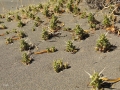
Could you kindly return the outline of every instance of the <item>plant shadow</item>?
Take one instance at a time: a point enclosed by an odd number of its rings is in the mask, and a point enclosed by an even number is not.
[[[112,45],[111,44],[109,51],[109,52],[114,51],[117,47],[118,46]]]
[[[104,89],[106,88],[111,89],[111,90],[116,88],[112,88],[112,85],[115,83],[111,83],[105,82],[101,85],[101,89],[105,90]]]

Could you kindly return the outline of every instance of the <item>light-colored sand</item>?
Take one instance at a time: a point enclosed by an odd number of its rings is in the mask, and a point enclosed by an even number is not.
[[[107,36],[110,41],[112,44],[117,46],[117,47],[114,51],[105,53],[95,52],[94,46],[95,48],[96,41],[101,33],[106,33],[105,30],[101,30],[95,31],[95,33],[94,34],[90,34],[90,37],[82,41],[73,41],[73,44],[80,49],[76,54],[72,54],[65,51],[64,51],[66,43],[66,41],[71,40],[71,34],[68,32],[61,30],[60,32],[62,33],[60,37],[56,37],[51,39],[52,40],[45,41],[41,40],[41,34],[42,28],[45,26],[39,26],[35,32],[34,33],[31,29],[34,23],[29,22],[26,26],[22,28],[28,35],[28,37],[32,43],[36,44],[39,48],[39,50],[42,50],[48,47],[55,46],[58,50],[57,52],[48,54],[37,55],[33,55],[34,60],[31,64],[27,66],[22,64],[21,61],[22,57],[21,57],[23,52],[20,52],[19,47],[20,43],[19,40],[14,42],[13,44],[7,45],[5,43],[5,38],[9,37],[12,34],[3,36],[0,37],[0,90],[89,90],[91,89],[86,86],[89,82],[89,78],[87,74],[83,71],[85,70],[92,74],[95,69],[98,73],[100,71],[105,67],[106,67],[105,71],[103,73],[106,77],[111,78],[116,78],[120,77],[120,37],[117,36],[112,34],[108,34]],[[75,25],[80,24],[83,29],[88,29],[89,25],[87,23],[87,19],[80,19],[77,17],[73,17],[73,15],[72,14],[64,13],[59,18],[60,21],[64,22],[66,27],[70,27],[74,29]],[[54,72],[52,65],[53,60],[57,60],[55,59],[63,59],[63,62],[67,62],[69,63],[71,67],[70,69],[66,69],[59,73]],[[14,9],[17,5],[17,0],[12,0],[13,2],[9,0],[1,0],[0,3],[4,4],[5,9]],[[15,27],[17,30],[16,22],[8,22],[4,20],[2,21],[5,21],[5,25],[9,28],[5,30],[0,30],[0,33],[4,33],[5,31],[14,29]],[[24,5],[28,4],[35,3],[42,1],[43,0],[34,0],[34,2],[31,0],[29,3],[29,0],[23,0]],[[120,82],[117,83],[113,85],[114,90],[120,90]],[[40,18],[46,23],[46,18],[42,15],[41,14]],[[101,15],[100,15],[96,17],[96,19],[100,19]],[[0,11],[2,14],[2,7],[0,7]],[[113,90],[111,89],[104,89],[107,90]],[[116,24],[119,26],[120,28],[120,24]]]

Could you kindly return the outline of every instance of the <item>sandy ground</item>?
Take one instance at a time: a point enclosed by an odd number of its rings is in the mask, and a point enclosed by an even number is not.
[[[21,61],[22,57],[21,57],[23,52],[20,52],[19,48],[20,42],[19,40],[14,42],[13,44],[6,45],[5,42],[5,38],[9,37],[10,35],[1,36],[0,39],[0,90],[89,90],[92,88],[88,88],[87,85],[88,84],[90,80],[88,76],[85,72],[86,71],[87,71],[92,74],[94,70],[98,72],[100,72],[104,67],[105,69],[103,73],[106,77],[114,79],[120,77],[120,54],[119,56],[120,50],[120,37],[117,36],[112,34],[108,34],[107,36],[110,41],[113,45],[117,46],[117,48],[113,51],[105,53],[96,52],[94,48],[96,44],[96,41],[99,37],[101,33],[106,33],[105,30],[96,30],[94,34],[90,34],[90,35],[91,36],[84,40],[80,41],[73,41],[73,44],[80,49],[76,54],[72,54],[68,52],[64,51],[66,43],[66,41],[71,40],[71,34],[68,32],[61,30],[61,36],[59,37],[51,38],[53,39],[47,41],[43,41],[41,38],[41,34],[42,28],[45,26],[39,26],[33,33],[32,29],[33,23],[31,22],[24,27],[20,29],[24,30],[27,34],[29,36],[25,39],[28,39],[33,43],[37,45],[40,51],[41,50],[45,49],[48,47],[55,46],[58,50],[57,52],[38,55],[33,55],[34,60],[31,64],[27,66],[22,64]],[[65,23],[65,27],[69,27],[74,28],[78,23],[84,29],[89,29],[89,25],[87,23],[87,19],[81,19],[78,17],[73,17],[73,15],[72,14],[64,13],[59,18],[59,20]],[[53,60],[57,60],[55,59],[61,59],[64,61],[62,62],[67,62],[70,64],[71,68],[63,70],[62,72],[58,73],[57,73],[53,70],[52,65]],[[12,0],[12,2],[8,0],[1,0],[0,3],[4,4],[4,8],[7,10],[11,9],[15,9],[17,5],[17,0]],[[5,30],[0,30],[0,33],[4,33],[5,31],[14,29],[14,28],[18,29],[16,22],[7,22],[7,21],[3,19],[4,23],[4,24],[9,28]],[[120,82],[113,84],[113,89],[106,88],[105,90],[120,90]],[[28,2],[28,0],[24,0],[23,3],[24,5],[28,5],[31,3],[36,3],[36,4],[41,1],[40,0],[36,0]],[[45,21],[44,24],[47,21],[43,15],[40,15],[40,18]],[[100,14],[95,18],[99,21],[101,17],[102,18]],[[2,14],[2,7],[0,7],[0,11]],[[116,25],[120,27],[120,23],[116,23],[118,24]],[[20,1],[19,0],[19,4],[18,7],[20,5]]]

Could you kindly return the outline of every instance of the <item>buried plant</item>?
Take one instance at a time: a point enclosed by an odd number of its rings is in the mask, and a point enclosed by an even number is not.
[[[73,39],[76,40],[80,40],[85,39],[88,35],[89,37],[88,33],[85,32],[80,26],[81,25],[76,25],[76,29],[75,27],[73,34]]]
[[[38,51],[39,52],[34,52],[34,54],[39,54],[48,53],[52,53],[57,51],[58,50],[54,47],[50,47],[52,48],[47,48],[46,50]]]
[[[112,45],[110,43],[108,39],[107,39],[105,34],[101,34],[103,35],[100,35],[100,37],[97,41],[95,49],[98,51],[103,52],[109,51],[110,50]]]
[[[66,47],[66,49],[64,49],[68,52],[76,53],[78,51],[71,41],[69,41],[65,44],[67,44]]]
[[[69,64],[67,63],[64,64],[62,60],[58,59],[60,60],[57,60],[53,61],[53,69],[58,73],[63,70],[66,69],[70,68]]]
[[[23,53],[22,58],[22,60],[21,60],[23,64],[27,65],[31,63],[32,60],[29,55],[26,54],[28,53]]]

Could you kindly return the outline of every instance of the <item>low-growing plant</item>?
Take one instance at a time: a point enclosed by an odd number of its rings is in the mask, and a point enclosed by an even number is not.
[[[54,9],[55,14],[56,13],[59,13],[60,12],[60,8],[57,4]]]
[[[84,18],[88,17],[87,16],[86,12],[82,12],[80,16],[80,17],[84,19]]]
[[[43,29],[42,32],[42,39],[47,40],[51,38],[51,36],[47,30],[45,29]]]
[[[43,14],[47,17],[51,16],[50,15],[48,7],[49,8],[48,6],[44,6],[44,9]]]
[[[88,18],[88,22],[90,23],[94,23],[95,22],[95,18],[93,14],[91,13],[89,13]]]
[[[10,16],[7,16],[7,21],[10,22],[13,20]]]
[[[103,72],[98,73],[94,71],[93,75],[92,75],[87,72],[86,73],[90,76],[91,82],[90,80],[89,86],[93,86],[91,87],[95,90],[101,90],[102,86],[101,86],[104,82],[102,79],[102,77],[101,73]]]
[[[78,51],[71,41],[67,41],[66,45],[67,43],[66,48],[65,50],[68,52],[76,53]]]
[[[68,69],[70,67],[68,63],[66,63],[64,64],[62,60],[58,59],[60,60],[57,60],[53,61],[53,69],[58,73],[63,70],[66,69]]]
[[[88,37],[88,33],[85,32],[80,26],[81,25],[76,25],[76,29],[75,27],[73,34],[73,39],[76,40],[81,40],[86,38],[87,35]]]
[[[75,5],[73,9],[73,12],[76,16],[76,14],[80,14],[80,9]]]
[[[7,29],[7,27],[5,25],[1,24],[0,25],[0,29]]]
[[[47,52],[50,53],[56,52],[58,50],[54,47],[50,47],[52,48],[47,48]]]
[[[41,22],[41,21],[40,17],[35,17],[35,21],[40,22]]]
[[[107,38],[105,34],[101,34],[99,39],[97,41],[95,49],[98,51],[104,52],[109,51],[111,46],[112,46],[108,39]]]
[[[19,21],[17,26],[20,27],[26,26],[24,25],[26,24],[21,21]]]
[[[21,18],[17,13],[15,16],[15,20],[17,21],[21,20]]]
[[[34,24],[35,27],[37,27],[41,24],[40,23],[35,21]]]
[[[21,51],[28,50],[30,49],[30,45],[24,40],[22,39],[20,42],[20,49]]]
[[[17,31],[17,35],[19,38],[23,38],[27,36],[24,32],[25,31],[19,31],[18,33]]]
[[[111,25],[111,23],[108,17],[107,16],[106,14],[104,17],[103,24],[105,28],[108,27],[112,26]]]
[[[105,68],[100,72],[99,73],[94,71],[94,73],[92,75],[89,73],[85,71],[89,76],[91,80],[89,84],[88,85],[88,86],[92,86],[92,90],[104,90],[104,87],[105,89],[107,85],[108,87],[107,88],[109,88],[115,83],[119,81],[120,81],[120,78],[114,79],[108,79],[107,77],[103,77],[105,76],[101,73],[103,72]],[[108,85],[109,83],[110,84],[109,87]]]
[[[43,9],[43,5],[40,3],[39,2],[38,8]]]
[[[50,47],[52,48],[47,48],[46,50],[38,51],[39,52],[34,52],[34,54],[39,54],[48,53],[52,53],[57,51],[58,50],[54,47]]]
[[[35,15],[32,13],[28,13],[29,18],[33,19],[34,20],[35,19]]]
[[[12,38],[6,38],[6,44],[10,44],[14,42],[13,41]]]
[[[22,58],[22,60],[21,60],[23,64],[28,65],[31,63],[31,58],[29,57],[30,56],[26,54],[28,53],[23,53]]]
[[[53,30],[57,29],[58,25],[57,27],[58,17],[53,15],[51,20],[50,21],[50,28]]]

